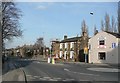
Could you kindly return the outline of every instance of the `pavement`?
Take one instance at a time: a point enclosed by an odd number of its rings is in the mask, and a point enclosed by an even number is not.
[[[25,75],[23,70],[19,68],[17,70],[16,68],[13,61],[7,60],[7,62],[6,60],[4,64],[2,64],[2,81],[21,81],[25,82]]]

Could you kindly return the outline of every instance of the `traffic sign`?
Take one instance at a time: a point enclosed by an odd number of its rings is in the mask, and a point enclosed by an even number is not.
[[[84,54],[88,54],[88,48],[86,46],[84,49]]]

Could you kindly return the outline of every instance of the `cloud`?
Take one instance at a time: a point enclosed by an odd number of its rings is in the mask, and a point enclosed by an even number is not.
[[[37,7],[37,9],[42,10],[48,9],[47,8],[47,6],[46,6],[41,5]]]

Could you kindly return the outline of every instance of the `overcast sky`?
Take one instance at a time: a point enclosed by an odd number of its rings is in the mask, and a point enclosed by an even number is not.
[[[66,35],[69,37],[73,37],[77,36],[77,33],[80,37],[81,31],[81,23],[83,20],[84,19],[89,29],[89,35],[92,36],[93,28],[94,24],[100,32],[101,22],[101,20],[104,19],[105,14],[108,13],[110,17],[110,19],[113,15],[117,22],[117,15],[118,3],[116,2],[16,2],[19,9],[21,9],[23,15],[20,21],[21,25],[21,29],[24,30],[23,35],[23,37],[15,39],[12,41],[10,41],[6,42],[6,47],[9,48],[19,46],[17,45],[21,46],[25,44],[34,44],[37,38],[40,37],[44,37],[44,41],[46,45],[46,46],[50,46],[50,40],[57,38],[61,40],[62,40],[64,35]],[[91,13],[89,12],[93,12],[93,16],[89,14]]]

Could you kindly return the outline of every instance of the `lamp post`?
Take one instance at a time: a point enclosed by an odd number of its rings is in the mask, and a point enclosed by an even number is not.
[[[91,31],[92,29],[91,33],[92,31],[92,36],[94,32],[93,33],[94,29],[94,27],[93,16],[94,13],[92,12],[90,12],[90,15],[92,15],[92,26],[93,24]]]

